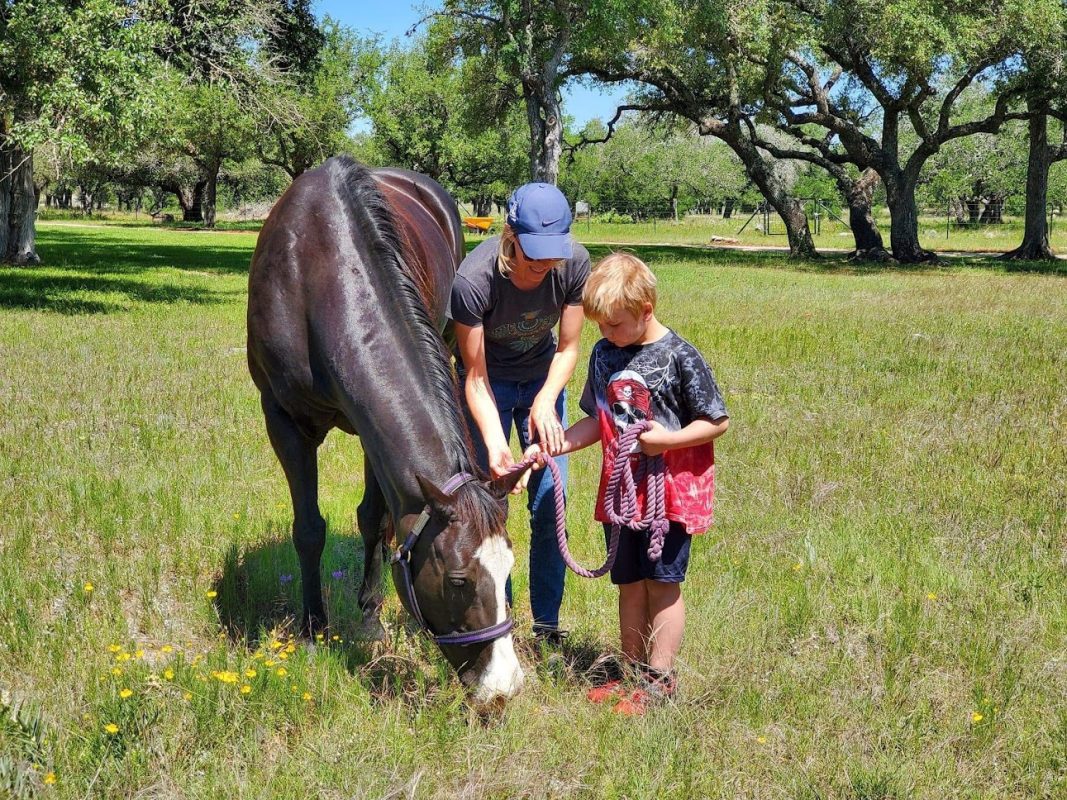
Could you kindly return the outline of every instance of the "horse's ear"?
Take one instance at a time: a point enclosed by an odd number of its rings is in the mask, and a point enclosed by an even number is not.
[[[445,516],[452,516],[452,512],[451,508],[454,502],[454,498],[440,490],[434,483],[420,474],[416,473],[415,477],[419,485],[423,498],[427,504],[434,511]]]
[[[499,478],[489,481],[487,487],[492,495],[499,500],[506,499],[517,484],[521,481],[527,470],[519,470]]]

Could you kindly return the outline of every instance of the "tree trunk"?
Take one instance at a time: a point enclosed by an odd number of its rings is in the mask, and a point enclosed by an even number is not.
[[[723,202],[721,215],[723,220],[731,218],[735,203],[735,198],[731,197],[727,197]]]
[[[488,216],[491,214],[492,198],[488,196],[476,196],[472,202],[475,216]]]
[[[713,118],[705,119],[700,123],[701,133],[716,136],[729,146],[741,161],[748,176],[779,215],[785,224],[790,251],[790,258],[819,258],[811,236],[806,214],[800,201],[787,195],[780,177],[763,157],[752,140],[751,141],[739,115],[726,121]]]
[[[899,174],[886,181],[887,199],[891,215],[891,230],[890,235],[891,247],[894,258],[901,263],[918,263],[936,260],[936,254],[921,247],[918,238],[918,212],[915,196],[917,180],[905,174]]]
[[[1047,260],[1055,258],[1055,254],[1050,245],[1046,213],[1048,176],[1051,161],[1048,143],[1047,114],[1039,113],[1029,118],[1029,149],[1026,188],[1024,235],[1020,246],[1004,254],[1003,259]]]
[[[19,265],[40,263],[35,249],[35,222],[37,197],[33,181],[32,153],[24,153],[20,147],[9,145],[0,148],[0,261]]]
[[[563,126],[561,110],[553,89],[542,91],[539,86],[527,85],[524,81],[524,96],[530,133],[530,145],[529,156],[531,180],[555,185],[558,181],[559,163],[562,151]]]
[[[855,250],[852,255],[853,259],[884,261],[890,258],[872,213],[873,191],[879,180],[878,174],[872,169],[868,168],[855,180],[851,180],[844,170],[835,176],[840,190],[849,207],[849,224],[855,241]]]
[[[202,203],[207,180],[198,180],[192,188],[177,182],[161,184],[161,188],[176,195],[183,214],[183,222],[203,222]]]
[[[204,226],[207,228],[214,228],[216,221],[217,189],[217,184],[220,165],[212,165],[209,171],[203,196],[203,214]]]

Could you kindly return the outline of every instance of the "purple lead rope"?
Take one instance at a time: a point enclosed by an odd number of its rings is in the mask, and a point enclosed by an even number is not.
[[[556,507],[556,523],[558,547],[564,561],[571,570],[582,577],[595,578],[607,573],[614,564],[622,526],[641,531],[650,530],[649,559],[655,561],[661,559],[665,535],[669,527],[665,506],[666,471],[663,456],[640,456],[637,476],[633,472],[630,455],[641,433],[653,427],[646,421],[639,421],[629,426],[611,446],[616,457],[605,493],[605,511],[612,525],[605,563],[596,570],[588,570],[577,563],[571,555],[567,544],[565,499],[559,469],[552,457],[544,454],[545,461],[553,476]],[[647,478],[645,519],[637,518],[637,488]],[[533,465],[537,459],[530,457],[515,465],[509,472],[521,471]]]

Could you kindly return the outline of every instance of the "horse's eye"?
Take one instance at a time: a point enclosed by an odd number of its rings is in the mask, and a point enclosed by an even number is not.
[[[449,575],[449,581],[453,586],[457,587],[461,587],[466,584],[467,580],[463,575]]]

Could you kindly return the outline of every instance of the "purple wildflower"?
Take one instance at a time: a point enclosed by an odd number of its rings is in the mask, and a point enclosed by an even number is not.
[[[281,584],[285,585],[293,581],[293,575],[290,573],[284,573],[286,574],[281,574],[279,579]]]
[[[345,575],[345,570],[341,569],[332,572],[332,577],[336,580],[342,579]]]

